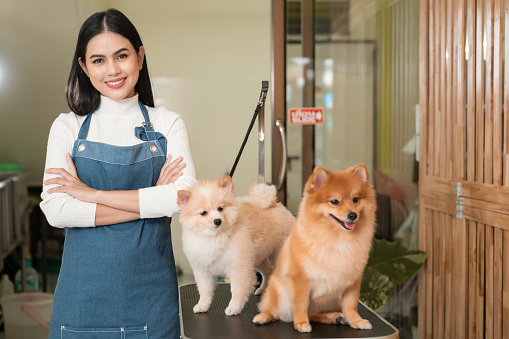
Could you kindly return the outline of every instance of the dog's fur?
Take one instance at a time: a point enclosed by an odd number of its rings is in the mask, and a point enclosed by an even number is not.
[[[251,187],[247,196],[237,198],[233,192],[233,183],[230,176],[226,176],[220,181],[200,181],[187,190],[178,191],[178,203],[181,208],[180,221],[183,226],[182,234],[183,248],[193,271],[200,295],[199,303],[192,308],[195,313],[207,312],[211,304],[217,276],[225,276],[229,278],[231,285],[232,298],[224,313],[228,315],[240,314],[256,282],[255,268],[262,274],[262,284],[254,294],[260,294],[265,290],[269,276],[273,270],[272,262],[295,224],[295,217],[282,205],[276,202],[276,187],[263,184],[258,184]]]
[[[296,223],[280,252],[274,271],[259,306],[261,313],[254,317],[253,322],[257,324],[265,324],[278,319],[287,322],[293,321],[296,329],[301,332],[311,332],[310,321],[332,324],[337,323],[348,323],[351,327],[359,329],[371,329],[370,321],[361,318],[357,310],[362,275],[368,259],[375,228],[376,199],[374,190],[368,180],[368,171],[363,163],[344,171],[331,172],[321,167],[316,167],[306,184]]]

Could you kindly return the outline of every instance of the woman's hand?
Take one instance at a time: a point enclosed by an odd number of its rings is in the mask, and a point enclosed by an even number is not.
[[[48,190],[48,193],[66,193],[83,202],[95,202],[94,197],[98,191],[84,184],[78,177],[71,155],[67,152],[66,158],[69,168],[69,172],[62,168],[54,168],[46,169],[45,173],[58,175],[60,176],[43,181],[44,185],[50,185],[55,184],[59,185]]]
[[[179,177],[183,175],[182,170],[187,165],[181,161],[183,161],[183,158],[181,156],[177,158],[172,162],[172,158],[170,154],[161,169],[158,181],[157,180],[156,186],[160,185],[164,185],[174,183]]]

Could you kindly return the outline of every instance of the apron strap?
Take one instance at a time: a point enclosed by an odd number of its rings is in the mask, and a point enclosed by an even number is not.
[[[144,140],[152,141],[157,140],[157,137],[155,132],[153,128],[153,124],[150,121],[147,109],[146,108],[142,103],[143,102],[139,101],[139,106],[142,112],[144,119],[144,120],[141,127],[136,127],[135,130],[135,136],[141,139]],[[141,138],[142,134],[146,135],[142,138],[144,139]]]
[[[88,114],[81,127],[78,135],[78,139],[86,139],[88,135],[89,128],[92,114],[95,112],[95,109]]]

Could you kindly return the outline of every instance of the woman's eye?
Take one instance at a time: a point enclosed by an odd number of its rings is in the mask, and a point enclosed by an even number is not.
[[[199,214],[202,216],[203,216],[207,215],[207,211],[204,211]]]
[[[122,54],[117,57],[120,59],[122,59],[127,57],[127,55],[126,54]]]
[[[219,207],[217,210],[221,212],[222,210],[223,212],[223,207]]]
[[[352,199],[355,204],[358,203],[359,199],[358,197],[355,197]]]
[[[330,203],[335,206],[339,205],[340,202],[338,201],[340,200],[334,199],[330,202]]]
[[[93,63],[100,63],[104,60],[100,59],[96,59],[91,62]]]

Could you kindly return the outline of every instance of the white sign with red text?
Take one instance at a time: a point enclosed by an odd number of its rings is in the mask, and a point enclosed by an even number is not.
[[[293,124],[310,125],[315,124],[319,124],[323,123],[323,108],[312,108],[306,107],[308,108],[295,108],[289,110],[289,115],[290,123]]]

